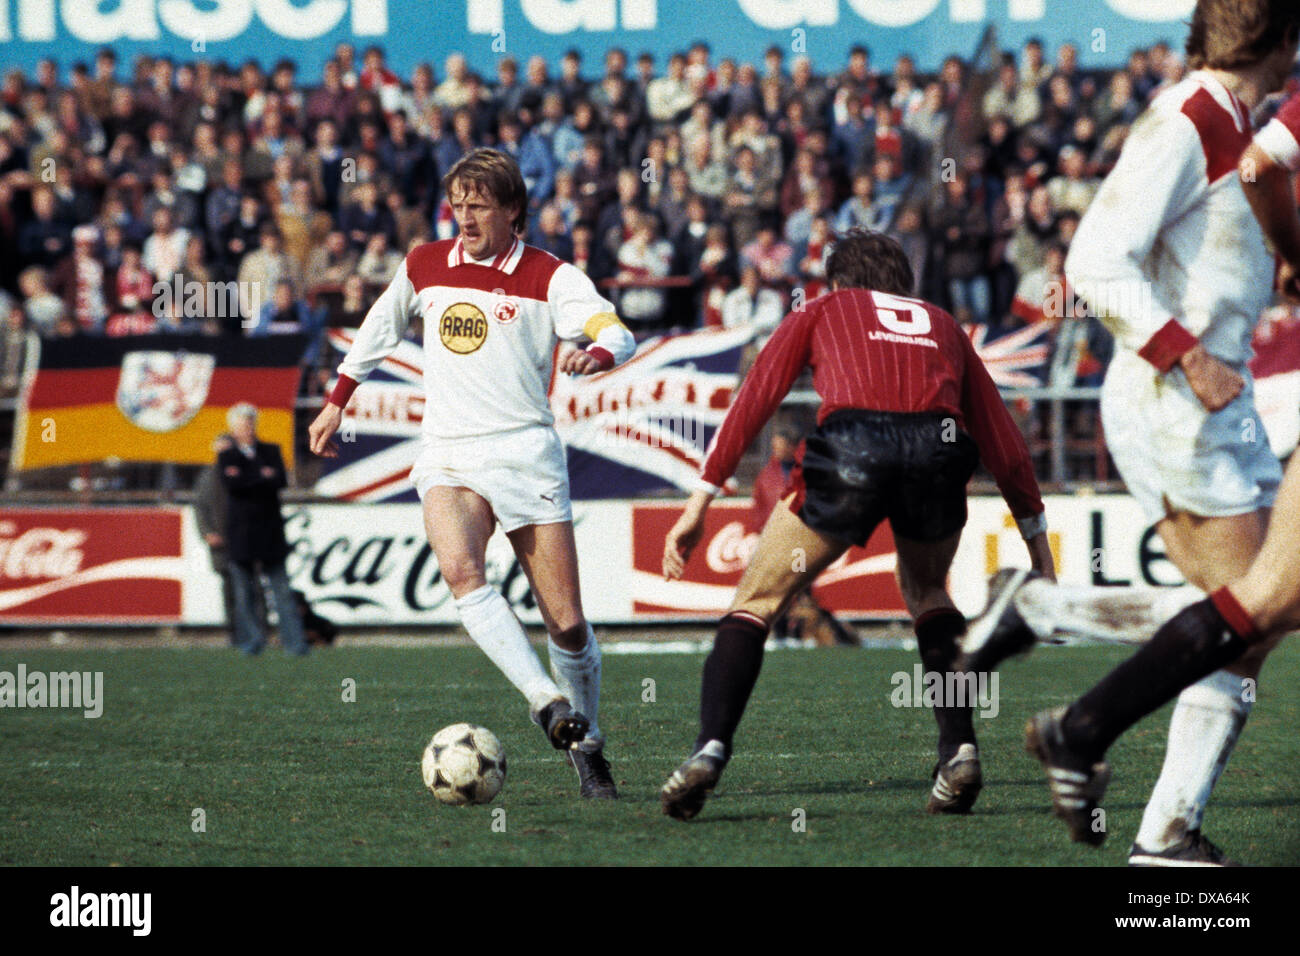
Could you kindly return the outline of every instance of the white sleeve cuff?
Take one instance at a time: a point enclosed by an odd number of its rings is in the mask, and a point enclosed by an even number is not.
[[[1291,130],[1275,117],[1255,136],[1255,144],[1277,164],[1292,172],[1300,171],[1300,146]]]

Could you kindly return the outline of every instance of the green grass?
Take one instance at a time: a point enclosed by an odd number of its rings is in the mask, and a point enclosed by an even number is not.
[[[1002,673],[999,717],[978,720],[987,786],[970,818],[931,818],[923,812],[933,758],[934,722],[927,711],[890,706],[891,673],[911,670],[915,656],[902,651],[796,650],[769,654],[726,777],[698,820],[686,825],[661,816],[656,791],[694,739],[702,655],[606,655],[603,721],[623,799],[614,804],[582,804],[572,773],[526,718],[523,702],[474,648],[436,649],[338,648],[299,662],[273,652],[252,660],[213,650],[13,651],[0,646],[0,670],[103,670],[105,714],[95,721],[67,711],[0,709],[0,863],[7,865],[535,864],[916,865],[1122,865],[1163,754],[1167,710],[1144,721],[1111,751],[1117,774],[1106,801],[1110,839],[1100,852],[1072,844],[1050,813],[1039,767],[1021,749],[1021,730],[1029,714],[1075,696],[1127,655],[1124,649],[1044,649]],[[1205,831],[1234,855],[1258,864],[1300,864],[1300,780],[1296,773],[1300,646],[1291,641],[1268,663],[1255,712],[1211,804]],[[422,789],[418,763],[423,744],[437,728],[461,720],[485,724],[502,738],[510,763],[505,790],[492,807],[444,808]],[[356,679],[356,703],[341,702],[344,678]],[[191,830],[193,809],[206,812],[206,833]],[[496,807],[505,808],[505,833],[492,829]],[[796,809],[806,812],[806,832],[792,829]],[[653,679],[655,701],[645,703],[646,679]]]

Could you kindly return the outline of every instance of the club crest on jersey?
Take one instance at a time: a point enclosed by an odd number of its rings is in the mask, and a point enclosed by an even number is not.
[[[470,303],[461,302],[452,305],[445,310],[438,324],[440,338],[445,348],[457,354],[469,354],[478,350],[484,343],[488,330],[488,324],[482,310]]]
[[[137,351],[128,353],[123,357],[116,396],[116,404],[129,421],[143,430],[156,433],[170,432],[180,428],[192,420],[203,406],[207,397],[216,362],[214,355],[159,351]]]
[[[520,309],[518,303],[514,300],[509,298],[505,298],[498,301],[493,308],[493,316],[495,320],[502,324],[508,324],[517,320],[520,314]]]

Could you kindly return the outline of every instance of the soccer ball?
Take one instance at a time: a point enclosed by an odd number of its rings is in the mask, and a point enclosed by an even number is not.
[[[451,805],[481,804],[489,802],[502,790],[506,772],[506,760],[504,750],[498,738],[486,728],[466,723],[459,723],[444,728],[436,733],[424,750],[421,765],[423,779],[426,786],[439,801]]]

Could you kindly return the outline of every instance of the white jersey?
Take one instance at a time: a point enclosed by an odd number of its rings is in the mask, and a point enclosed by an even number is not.
[[[388,287],[370,309],[338,373],[359,383],[398,345],[415,315],[423,316],[425,405],[422,428],[425,442],[437,444],[480,438],[534,425],[549,426],[554,422],[547,395],[556,341],[589,338],[616,363],[628,359],[635,347],[631,334],[619,322],[613,305],[598,293],[592,281],[578,268],[516,239],[508,251],[492,260],[476,261],[467,257],[459,238],[422,244],[408,254]]]
[[[1166,372],[1196,337],[1209,353],[1241,370],[1251,356],[1252,333],[1261,313],[1271,300],[1273,264],[1263,236],[1238,180],[1237,164],[1253,134],[1246,106],[1208,72],[1196,71],[1158,97],[1134,124],[1117,163],[1081,221],[1065,266],[1068,280],[1115,336],[1117,348],[1144,358],[1155,374]]]

